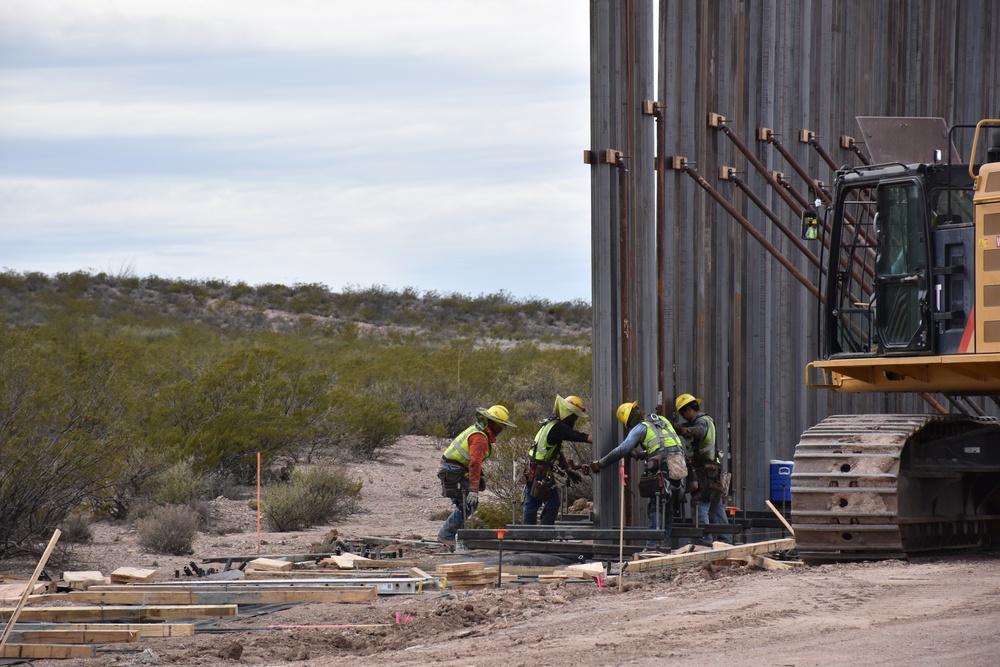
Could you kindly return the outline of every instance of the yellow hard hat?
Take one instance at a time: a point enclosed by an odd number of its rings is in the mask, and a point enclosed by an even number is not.
[[[622,403],[616,411],[616,417],[622,424],[627,426],[628,419],[632,411],[637,405],[637,401]]]
[[[698,399],[689,393],[685,393],[680,395],[676,397],[675,405],[677,413],[680,413],[681,409],[691,403],[699,403]],[[697,404],[695,407],[697,408]]]
[[[477,413],[485,417],[489,420],[502,424],[506,426],[516,428],[516,425],[510,421],[510,414],[508,409],[504,405],[494,405],[487,409],[477,408]]]
[[[586,418],[586,409],[582,401],[579,397],[572,395],[565,398],[563,398],[557,394],[555,404],[555,411],[561,420],[571,415],[575,415],[579,418]]]

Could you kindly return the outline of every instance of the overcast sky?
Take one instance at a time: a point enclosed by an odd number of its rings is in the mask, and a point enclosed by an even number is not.
[[[517,297],[590,300],[590,171],[581,161],[589,142],[589,3],[574,0],[0,0],[0,269],[49,273],[83,271],[266,283],[322,283],[335,290],[373,285],[475,295],[503,290]]]

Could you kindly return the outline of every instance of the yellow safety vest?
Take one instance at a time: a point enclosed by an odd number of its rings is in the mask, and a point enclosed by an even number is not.
[[[485,430],[474,424],[459,434],[445,450],[442,455],[444,459],[457,463],[466,467],[470,464],[471,456],[469,444],[469,439],[473,433],[479,432],[484,435],[489,443],[489,437]],[[484,455],[484,460],[490,457],[492,448],[489,444]]]

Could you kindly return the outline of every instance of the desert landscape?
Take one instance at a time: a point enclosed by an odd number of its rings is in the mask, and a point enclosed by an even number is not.
[[[143,638],[140,644],[103,645],[90,659],[33,660],[40,667],[103,667],[146,664],[201,665],[239,664],[333,666],[375,661],[381,664],[511,666],[518,665],[649,665],[666,663],[707,666],[754,665],[790,666],[875,664],[898,665],[994,665],[995,628],[1000,617],[1000,560],[996,551],[915,560],[825,565],[767,572],[745,564],[704,563],[625,575],[620,591],[615,576],[598,586],[594,580],[506,583],[498,589],[426,591],[417,595],[384,595],[370,602],[301,604],[264,614],[247,607],[238,618],[200,624],[192,637]],[[394,445],[382,461],[357,464],[353,471],[364,481],[362,511],[343,523],[295,533],[261,533],[261,554],[306,553],[335,529],[342,540],[371,535],[399,539],[406,559],[417,559],[427,567],[458,560],[496,562],[496,553],[448,554],[445,549],[413,546],[410,542],[433,539],[440,523],[430,516],[447,508],[434,476],[442,443],[432,438],[407,437]],[[223,535],[204,533],[196,539],[194,555],[180,557],[143,553],[125,525],[95,524],[93,543],[72,547],[72,569],[97,569],[106,573],[123,566],[157,568],[157,579],[169,579],[189,562],[215,556],[257,554],[256,516],[246,502],[215,500],[216,520],[241,530]],[[5,574],[29,575],[30,563],[16,571]]]

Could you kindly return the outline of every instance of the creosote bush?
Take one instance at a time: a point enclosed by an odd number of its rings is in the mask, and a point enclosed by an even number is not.
[[[357,511],[362,483],[351,478],[343,467],[317,468],[306,471],[294,470],[288,484],[266,487],[262,500],[262,512],[267,526],[271,531],[282,532],[300,530],[332,521],[349,515]]]
[[[93,535],[90,525],[91,521],[87,514],[79,512],[72,512],[66,518],[61,526],[62,540],[68,543],[79,544],[88,543],[92,541]]]
[[[192,544],[201,520],[198,512],[188,506],[178,505],[171,505],[157,509],[136,523],[140,546],[148,551],[156,553],[166,553],[176,555],[185,555],[193,553]]]

